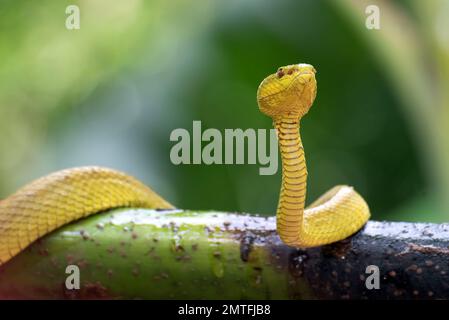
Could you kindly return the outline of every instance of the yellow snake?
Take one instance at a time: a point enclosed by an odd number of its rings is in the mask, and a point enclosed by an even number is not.
[[[279,68],[277,72],[265,78],[259,86],[257,97],[259,108],[262,112],[272,118],[277,132],[282,161],[282,182],[277,213],[277,230],[283,242],[287,245],[301,247],[310,247],[324,245],[344,239],[357,231],[368,221],[370,214],[368,206],[364,200],[351,186],[335,186],[311,204],[309,208],[304,209],[306,196],[307,172],[304,150],[299,131],[301,118],[308,112],[316,97],[317,87],[314,67],[308,64],[297,64]]]
[[[76,220],[108,209],[123,207],[158,208],[174,208],[171,205],[146,186],[132,177],[114,170],[97,167],[84,167],[64,170],[49,175],[32,182],[4,200],[0,202],[0,265],[6,262],[24,249],[35,240],[68,223]]]
[[[319,246],[346,238],[361,228],[369,218],[369,209],[363,198],[350,187],[344,186],[334,187],[315,202],[308,209],[304,210],[307,173],[303,149],[299,133],[299,122],[302,116],[307,113],[314,100],[316,93],[315,69],[311,66],[304,64],[281,67],[277,73],[269,76],[261,83],[257,96],[260,110],[273,118],[277,130],[282,159],[282,184],[277,215],[277,229],[281,238],[287,245],[303,247]],[[168,209],[173,207],[148,187],[132,177],[114,170],[97,167],[84,167],[64,170],[49,175],[32,182],[0,202],[0,265],[4,264],[37,239],[68,223],[108,209],[123,207],[155,208]]]

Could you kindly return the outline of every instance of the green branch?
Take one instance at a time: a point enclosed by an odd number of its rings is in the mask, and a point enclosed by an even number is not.
[[[93,299],[103,298],[150,299],[162,298],[195,299],[272,299],[291,298],[298,299],[325,298],[449,298],[449,225],[369,222],[363,230],[348,240],[319,248],[299,250],[282,245],[276,233],[274,218],[270,218],[214,212],[133,210],[125,209],[99,214],[66,226],[45,237],[0,268],[0,298],[58,298]],[[75,264],[80,270],[80,290],[69,290],[66,286],[66,267]],[[365,271],[370,264],[379,267],[380,288],[369,290],[366,285],[370,273]]]

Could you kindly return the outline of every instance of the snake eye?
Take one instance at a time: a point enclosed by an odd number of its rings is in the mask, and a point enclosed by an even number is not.
[[[278,78],[282,78],[285,74],[282,68],[279,68],[277,72],[277,74]]]

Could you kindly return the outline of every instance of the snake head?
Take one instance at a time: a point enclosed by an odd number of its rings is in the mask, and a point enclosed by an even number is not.
[[[316,71],[312,65],[306,64],[297,64],[280,67],[276,73],[270,75],[263,80],[259,86],[257,94],[259,109],[265,114],[273,118],[278,118],[286,116],[298,116],[299,119],[308,112],[316,96],[317,86],[315,76]]]

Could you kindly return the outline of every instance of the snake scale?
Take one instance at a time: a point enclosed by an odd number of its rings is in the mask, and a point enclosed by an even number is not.
[[[299,132],[300,120],[309,110],[316,96],[316,88],[315,69],[309,64],[297,64],[279,68],[277,72],[264,79],[258,88],[257,97],[260,110],[272,118],[277,132],[282,161],[282,181],[277,214],[277,230],[282,241],[289,246],[302,247],[318,246],[342,240],[359,230],[367,221],[370,215],[368,206],[362,197],[349,186],[338,186],[334,187],[305,209],[307,174],[304,150]],[[118,171],[99,167],[81,167],[56,172],[30,183],[0,202],[0,265],[4,264],[39,238],[68,223],[108,209],[123,207],[132,207],[169,209],[173,206],[136,179]]]

